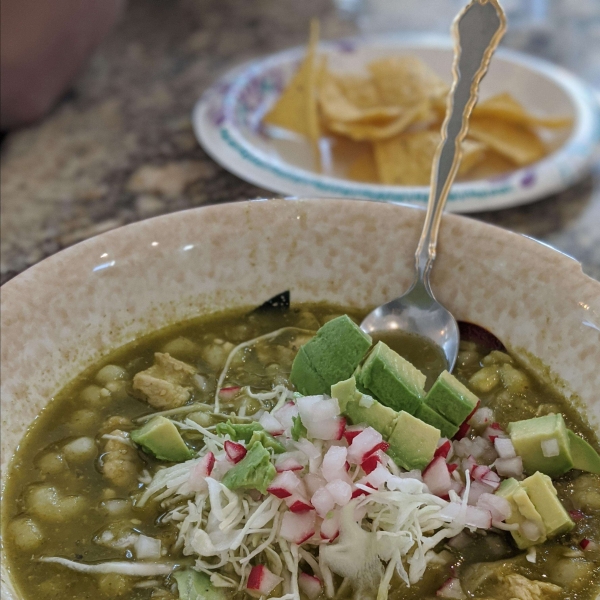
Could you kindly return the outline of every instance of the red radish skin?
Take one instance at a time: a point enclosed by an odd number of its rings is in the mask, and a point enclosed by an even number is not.
[[[352,443],[353,439],[361,433],[364,429],[364,428],[360,427],[362,428],[351,428],[353,429],[347,428],[345,429],[343,436],[349,445]]]
[[[572,510],[568,512],[570,516],[573,521],[577,522],[585,518],[585,513],[584,513],[580,510]]]
[[[301,500],[296,500],[289,506],[289,510],[293,513],[304,513],[310,511],[314,509],[311,504]]]
[[[375,470],[380,462],[379,458],[375,453],[367,458],[362,462],[361,467],[367,475]]]
[[[310,575],[306,573],[300,573],[298,580],[299,587],[305,596],[310,600],[314,600],[321,594],[322,590],[322,586],[321,582],[317,577]]]
[[[268,596],[279,584],[283,579],[271,572],[268,568],[263,565],[255,565],[252,569],[249,575],[248,582],[246,587],[248,594],[255,598],[259,598],[262,596]]]
[[[452,473],[458,468],[458,464],[456,463],[448,463],[447,466],[449,472]]]
[[[378,444],[372,449],[367,452],[364,457],[364,459],[368,458],[369,457],[375,453],[379,451],[387,452],[388,451],[390,446],[388,442],[383,441]]]
[[[467,423],[471,420],[475,413],[479,408],[481,403],[480,400],[478,400],[475,407],[472,411],[466,418],[464,422]]]
[[[288,458],[275,465],[276,470],[279,474],[285,471],[302,471],[305,467],[296,460],[297,459],[292,458]]]
[[[442,497],[447,495],[452,486],[452,480],[446,463],[444,458],[440,456],[433,459],[423,472],[423,480],[432,494]]]
[[[442,445],[437,448],[434,454],[434,458],[441,456],[445,459],[447,458],[451,449],[451,442],[447,439]]]
[[[583,538],[579,544],[583,551],[595,551],[598,547],[598,545],[594,542],[586,538]]]
[[[239,462],[246,456],[247,452],[246,448],[241,444],[231,441],[227,440],[224,444],[224,449],[226,453],[229,460],[235,464]]]
[[[437,597],[454,599],[458,600],[462,600],[466,598],[461,586],[459,579],[454,577],[448,579],[440,588],[436,593]]]
[[[222,400],[231,400],[240,392],[242,388],[238,386],[232,386],[230,387],[221,388],[219,392],[219,398]]]
[[[208,452],[201,460],[196,467],[199,474],[204,477],[210,476],[214,467],[215,463],[215,457],[213,452]]]
[[[456,440],[460,440],[464,438],[468,433],[470,428],[470,425],[465,421],[459,428],[458,432],[456,434],[453,439]]]
[[[279,498],[284,499],[292,496],[301,484],[301,482],[297,476],[292,471],[285,471],[276,476],[268,487],[267,491]]]

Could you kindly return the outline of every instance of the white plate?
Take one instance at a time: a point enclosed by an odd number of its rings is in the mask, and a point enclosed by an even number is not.
[[[275,192],[296,196],[314,195],[424,204],[428,197],[428,188],[421,186],[388,186],[355,182],[344,178],[334,168],[328,173],[319,173],[314,168],[310,145],[303,139],[273,140],[261,128],[261,118],[276,99],[304,56],[305,48],[295,48],[241,66],[231,71],[205,93],[194,108],[193,121],[196,134],[204,149],[220,164],[243,179]],[[600,136],[600,107],[592,88],[562,68],[517,52],[501,49],[496,54],[481,87],[481,99],[506,90],[533,112],[545,115],[566,115],[574,117],[573,129],[552,140],[555,150],[541,161],[503,176],[454,184],[446,209],[455,212],[472,212],[508,207],[530,202],[566,188],[584,175],[591,165]],[[412,54],[421,58],[447,82],[451,82],[452,45],[450,39],[421,35],[359,38],[321,44],[320,50],[328,55],[331,67],[336,70],[357,70],[357,65],[365,65],[376,58],[392,54]]]

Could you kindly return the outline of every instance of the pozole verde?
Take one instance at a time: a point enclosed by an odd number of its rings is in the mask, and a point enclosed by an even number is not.
[[[396,600],[441,597],[453,598],[591,600],[600,592],[600,461],[595,433],[557,392],[541,383],[508,353],[479,342],[462,340],[456,368],[433,383],[384,343],[374,343],[354,325],[362,315],[330,306],[303,305],[224,315],[182,323],[143,338],[113,353],[67,386],[31,425],[12,462],[3,501],[4,544],[13,580],[25,600],[104,598],[206,600],[259,597],[303,600],[320,598]]]

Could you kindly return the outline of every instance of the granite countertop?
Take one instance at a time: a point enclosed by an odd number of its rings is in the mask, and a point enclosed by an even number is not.
[[[331,2],[322,0],[263,0],[254,3],[237,0],[131,0],[123,19],[99,49],[69,93],[51,115],[35,126],[8,135],[2,145],[1,186],[2,283],[44,258],[76,242],[127,223],[168,212],[214,203],[274,195],[270,192],[247,183],[221,168],[199,147],[192,132],[190,111],[203,90],[234,64],[306,41],[310,17],[321,17],[323,39],[354,34],[354,24],[339,18]],[[565,192],[521,208],[478,214],[473,217],[536,237],[581,260],[585,272],[600,281],[600,165],[592,175]]]

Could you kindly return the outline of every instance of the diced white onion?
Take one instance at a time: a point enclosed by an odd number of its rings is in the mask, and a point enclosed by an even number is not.
[[[513,444],[510,438],[503,438],[499,437],[495,439],[494,444],[496,450],[500,458],[512,458],[516,457],[516,452]]]
[[[134,548],[137,559],[158,559],[161,555],[161,541],[158,539],[143,535],[139,535],[135,543]]]

